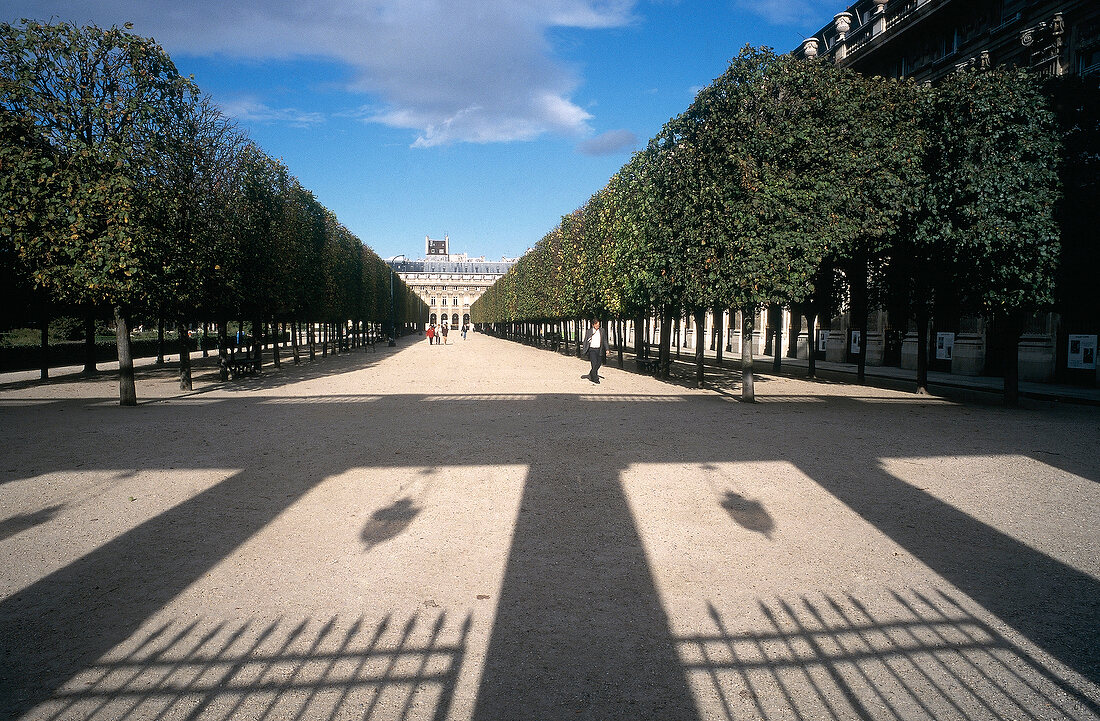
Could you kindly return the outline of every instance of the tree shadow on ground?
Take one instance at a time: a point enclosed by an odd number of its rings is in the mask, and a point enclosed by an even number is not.
[[[1082,426],[1082,413],[1020,415],[1017,428],[994,437],[984,432],[983,415],[968,416],[955,404],[884,403],[831,396],[805,397],[767,407],[734,405],[707,395],[650,397],[644,401],[569,394],[351,396],[332,404],[326,396],[267,398],[252,394],[195,405],[184,398],[144,406],[137,414],[117,408],[79,414],[0,404],[0,420],[8,429],[35,423],[35,434],[57,447],[85,449],[89,427],[111,428],[99,434],[85,470],[240,469],[0,601],[0,712],[15,717],[63,697],[69,684],[130,640],[149,619],[323,480],[352,468],[418,467],[424,441],[409,428],[434,427],[433,440],[446,445],[448,466],[526,465],[528,470],[475,707],[475,719],[525,719],[534,717],[699,719],[687,678],[695,669],[681,659],[684,640],[674,636],[620,481],[623,472],[637,464],[787,461],[954,586],[1088,681],[1100,683],[1100,581],[1005,533],[887,472],[880,457],[1031,456],[1030,448],[1058,448],[1061,456],[1032,456],[1095,482],[1100,476],[1093,446],[1065,446],[1065,437]],[[322,447],[305,465],[287,466],[287,447],[262,432],[265,426],[289,429],[291,436]],[[898,443],[884,450],[853,435],[866,425],[897,427]],[[151,417],[187,430],[188,443],[143,434]],[[34,473],[73,470],[51,460],[70,456],[49,453],[36,459]],[[846,464],[825,463],[817,449],[824,437]],[[31,477],[26,468],[6,468],[8,479]],[[132,444],[139,437],[148,447],[136,461]],[[199,460],[191,449],[198,443],[210,450]],[[472,433],[495,442],[468,443]]]
[[[193,381],[201,386],[194,392],[205,392],[213,390],[252,390],[277,387],[313,378],[337,376],[376,364],[417,341],[416,337],[408,336],[398,339],[398,347],[390,348],[384,343],[376,343],[374,349],[370,346],[335,352],[331,350],[325,357],[318,348],[314,361],[309,359],[308,350],[300,352],[300,363],[293,363],[292,348],[280,348],[280,366],[274,366],[272,348],[265,348],[263,354],[263,372],[259,375],[221,381],[219,368],[220,360],[216,352],[206,357],[193,357],[191,365]],[[0,392],[108,381],[117,384],[119,377],[117,369],[97,371],[92,377],[76,372],[53,376],[45,380],[37,378],[14,381],[0,382]],[[141,382],[155,380],[167,381],[179,377],[179,360],[160,364],[143,363],[135,367],[139,401],[143,400]]]

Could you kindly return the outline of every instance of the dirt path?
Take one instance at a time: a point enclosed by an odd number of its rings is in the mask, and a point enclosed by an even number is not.
[[[348,354],[222,386],[200,368],[195,393],[180,395],[171,369],[141,371],[138,408],[120,409],[111,378],[0,386],[0,559],[0,717],[42,719],[917,719],[1100,718],[1100,412],[1087,406],[1009,411],[862,387],[762,378],[755,406],[606,367],[598,387],[581,379],[588,366],[580,360],[475,334],[444,347],[406,338],[398,348]]]

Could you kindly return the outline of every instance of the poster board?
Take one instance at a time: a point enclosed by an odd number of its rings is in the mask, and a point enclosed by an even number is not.
[[[1068,344],[1067,367],[1071,369],[1096,369],[1097,335],[1068,335]]]
[[[936,335],[936,358],[940,360],[951,360],[953,355],[953,348],[956,335],[952,332],[938,332]]]
[[[860,349],[861,330],[851,330],[850,353],[852,354],[859,355]]]
[[[828,330],[818,330],[817,343],[817,350],[824,353],[827,349],[827,344],[830,331]]]

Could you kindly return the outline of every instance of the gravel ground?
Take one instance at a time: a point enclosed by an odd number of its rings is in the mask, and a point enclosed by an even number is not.
[[[194,393],[180,393],[171,368],[140,368],[137,408],[118,408],[116,379],[0,380],[0,719],[1100,719],[1100,410],[1087,407],[1038,406],[1014,411],[858,386],[758,377],[759,404],[738,404],[735,377],[721,376],[702,391],[605,366],[599,386],[582,379],[586,362],[473,333],[444,347],[417,339],[269,371],[263,377],[220,385],[211,366],[197,367]]]

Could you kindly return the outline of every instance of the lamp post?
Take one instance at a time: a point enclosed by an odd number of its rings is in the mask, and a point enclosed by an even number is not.
[[[400,254],[391,258],[387,261],[390,271],[390,295],[391,317],[391,333],[388,347],[396,347],[396,316],[394,298],[394,272],[393,265],[399,258],[408,260],[404,254]]]

